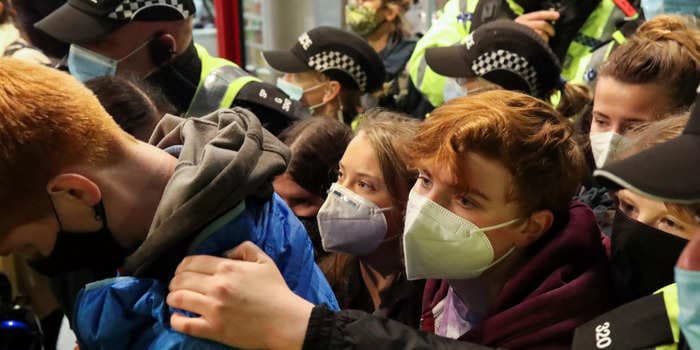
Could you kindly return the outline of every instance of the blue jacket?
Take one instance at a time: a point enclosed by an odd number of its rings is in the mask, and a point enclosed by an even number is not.
[[[169,319],[173,311],[166,305],[167,283],[148,278],[119,277],[89,284],[79,294],[75,306],[73,325],[81,350],[98,349],[229,349],[224,345],[188,336],[169,329]],[[332,291],[319,268],[315,265],[312,246],[304,227],[281,199],[276,194],[270,201],[249,199],[210,225],[195,239],[189,255],[220,255],[248,239],[260,247],[275,261],[291,290],[298,295],[315,304],[325,304],[336,311],[339,307]]]
[[[150,141],[163,149],[175,150],[178,161],[162,196],[146,238],[124,262],[123,269],[130,277],[122,277],[88,284],[78,295],[74,304],[72,324],[82,350],[99,349],[218,349],[224,346],[174,332],[167,323],[172,312],[164,302],[168,284],[177,266],[185,256],[205,254],[219,256],[247,240],[256,244],[274,260],[291,290],[314,304],[325,304],[334,309],[338,308],[333,292],[314,261],[313,248],[303,225],[281,199],[273,193],[271,182],[274,177],[284,172],[290,155],[287,147],[262,127],[257,117],[247,110],[235,108],[230,110],[222,110],[200,118],[183,119],[173,116],[163,117]]]

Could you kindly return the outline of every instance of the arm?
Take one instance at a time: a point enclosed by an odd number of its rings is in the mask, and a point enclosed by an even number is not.
[[[304,350],[329,349],[393,349],[397,350],[404,349],[433,349],[446,350],[450,349],[473,350],[487,350],[491,348],[441,337],[414,329],[399,322],[374,316],[364,312],[351,310],[333,312],[322,306],[316,306],[311,313],[304,342]]]
[[[297,296],[289,290],[273,261],[251,242],[245,242],[228,254],[229,259],[206,256],[187,257],[179,266],[171,283],[167,301],[170,306],[202,315],[194,319],[174,313],[171,319],[173,329],[193,336],[206,338],[232,346],[243,348],[286,349],[372,349],[380,348],[403,349],[452,349],[481,350],[489,348],[443,338],[413,329],[398,322],[372,316],[364,312],[354,311],[333,312],[322,306],[315,306]]]

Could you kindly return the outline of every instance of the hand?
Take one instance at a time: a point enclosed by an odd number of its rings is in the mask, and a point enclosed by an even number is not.
[[[194,256],[185,258],[178,267],[170,285],[170,293],[167,298],[167,303],[173,307],[201,315],[201,317],[188,317],[174,313],[171,318],[171,327],[177,331],[197,337],[213,340],[230,346],[242,348],[289,349],[301,349],[313,305],[295,294],[289,289],[272,259],[251,242],[245,242],[225,255],[230,259],[207,256]]]
[[[687,270],[691,270],[700,271],[700,232],[695,232],[691,240],[686,246],[681,254],[677,263],[677,267]]]
[[[549,39],[555,35],[555,31],[551,22],[559,19],[560,15],[558,11],[544,10],[542,11],[537,11],[524,14],[516,18],[515,22],[526,26],[532,29],[536,32],[548,43]]]

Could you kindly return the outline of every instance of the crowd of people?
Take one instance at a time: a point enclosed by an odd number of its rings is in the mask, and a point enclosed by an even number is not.
[[[31,311],[36,323],[13,320],[10,306],[0,305],[0,349],[54,349],[64,315],[80,349],[700,349],[700,143],[700,5],[686,1],[610,0],[586,1],[448,0],[426,33],[412,31],[404,17],[413,0],[350,0],[345,9],[343,28],[320,26],[301,33],[292,47],[262,52],[277,81],[265,82],[230,61],[213,56],[193,40],[192,23],[196,8],[193,0],[0,0],[0,205],[5,213],[0,223],[0,272],[8,276],[19,306]]]

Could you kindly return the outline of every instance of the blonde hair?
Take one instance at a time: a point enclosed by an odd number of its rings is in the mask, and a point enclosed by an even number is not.
[[[0,168],[0,201],[5,209],[9,208],[19,215],[38,202],[46,201],[46,184],[63,169],[79,164],[99,165],[120,157],[119,145],[122,140],[132,140],[107,113],[90,90],[66,73],[39,65],[10,58],[0,58]],[[2,211],[9,217],[7,211]]]
[[[627,158],[639,153],[656,145],[663,143],[680,136],[689,120],[690,112],[685,112],[664,119],[640,124],[631,129],[627,140],[622,146],[623,148],[616,159],[618,160]],[[671,213],[676,216],[687,222],[694,222],[694,215],[698,215],[696,207],[665,202],[666,206]]]
[[[653,146],[667,141],[679,136],[682,132],[689,120],[689,112],[685,112],[680,114],[670,116],[664,119],[639,124],[630,130],[620,152],[616,158],[616,160],[624,159],[641,152]]]

